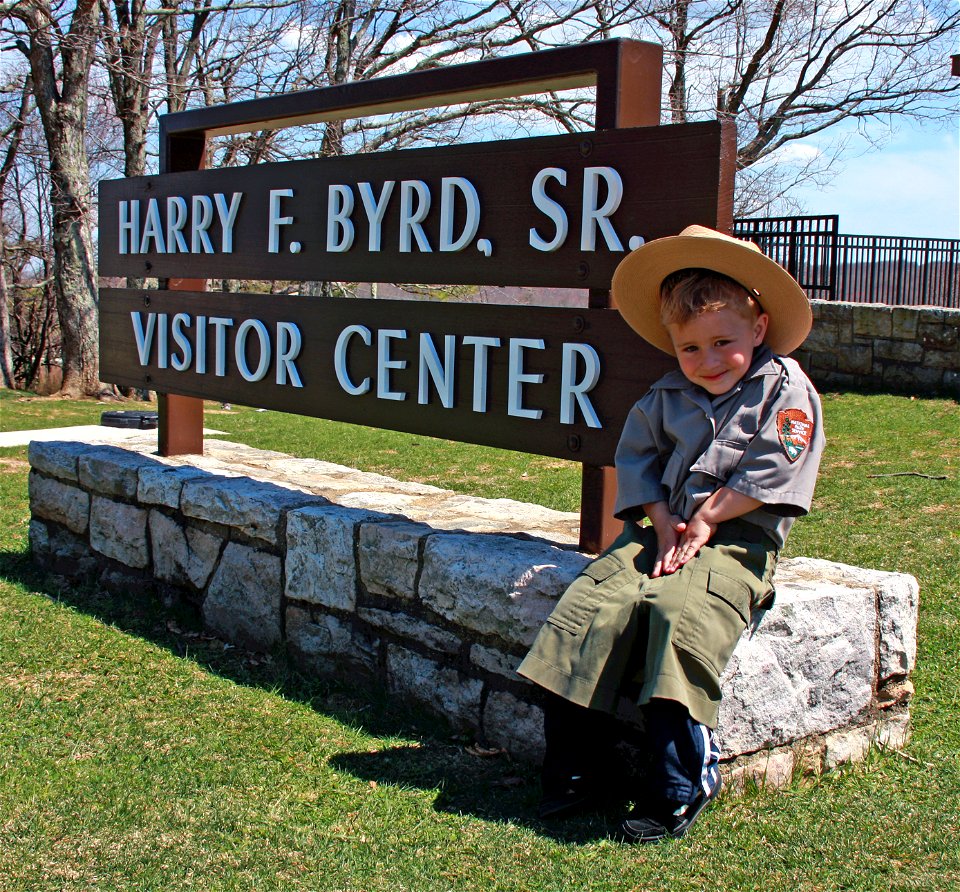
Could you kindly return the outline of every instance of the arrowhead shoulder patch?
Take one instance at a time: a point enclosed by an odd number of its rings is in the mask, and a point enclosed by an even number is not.
[[[786,409],[778,412],[777,419],[777,427],[779,439],[790,462],[794,462],[798,459],[809,444],[814,434],[815,423],[801,409]]]

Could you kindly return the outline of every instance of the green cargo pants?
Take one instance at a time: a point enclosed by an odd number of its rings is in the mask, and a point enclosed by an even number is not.
[[[715,729],[720,699],[720,677],[754,611],[771,605],[773,597],[772,580],[777,558],[777,547],[759,527],[737,520],[721,524],[709,544],[674,574],[650,578],[658,547],[653,529],[628,522],[623,533],[609,549],[585,568],[558,602],[518,670],[522,676],[580,706],[616,713],[622,698],[642,706],[655,697],[683,702],[694,719]]]

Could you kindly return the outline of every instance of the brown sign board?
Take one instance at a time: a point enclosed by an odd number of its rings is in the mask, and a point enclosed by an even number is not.
[[[494,306],[436,302],[309,298],[258,294],[101,289],[101,377],[119,384],[530,452],[599,465],[610,465],[627,411],[654,380],[674,365],[670,358],[647,347],[614,310]]]
[[[606,131],[176,173],[103,182],[100,187],[99,232],[101,276],[407,282],[608,288],[617,262],[640,241],[673,234],[692,222],[715,226],[721,197],[722,127],[715,122]]]

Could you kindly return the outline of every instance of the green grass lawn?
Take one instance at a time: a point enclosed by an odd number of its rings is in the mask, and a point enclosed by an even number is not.
[[[0,892],[47,890],[525,890],[960,890],[960,408],[955,401],[854,394],[825,395],[828,448],[813,514],[795,525],[789,552],[915,574],[921,585],[920,639],[911,742],[904,753],[874,752],[866,762],[817,778],[799,778],[788,790],[726,795],[702,819],[689,839],[635,850],[607,840],[612,816],[594,816],[550,829],[532,817],[538,792],[533,772],[502,757],[483,758],[423,719],[382,700],[299,677],[280,660],[255,659],[196,633],[134,591],[118,597],[93,589],[64,589],[32,567],[26,555],[27,502],[25,448],[0,449]],[[242,408],[226,412],[211,403],[205,423],[251,445],[318,457],[488,496],[509,496],[574,511],[580,494],[577,465]],[[0,431],[96,422],[108,405],[33,399],[0,390]]]

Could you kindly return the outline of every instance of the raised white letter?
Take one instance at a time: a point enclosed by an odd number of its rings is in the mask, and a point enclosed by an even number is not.
[[[624,251],[623,247],[608,217],[617,210],[623,196],[623,182],[617,171],[609,167],[587,167],[584,171],[583,210],[581,224],[581,250],[594,252],[596,243],[596,228],[598,224],[603,233],[607,248],[612,251]],[[597,207],[600,177],[607,183],[608,194],[602,207]]]
[[[235,341],[235,357],[237,366],[242,376],[246,381],[255,382],[264,378],[269,368],[271,357],[271,349],[269,332],[262,321],[255,319],[245,319],[238,328]],[[256,331],[259,341],[260,360],[256,370],[251,372],[246,360],[246,347],[247,335],[252,330]]]
[[[214,250],[207,231],[212,223],[213,217],[213,204],[207,195],[194,195],[192,201],[192,230],[191,253],[199,253],[203,252],[213,254]]]
[[[178,196],[167,197],[167,248],[169,253],[191,253],[183,236],[182,231],[188,220],[188,207],[185,199]]]
[[[478,193],[470,181],[462,177],[443,177],[441,188],[440,240],[439,247],[440,251],[461,251],[476,235],[479,227],[480,215],[480,203]],[[462,193],[466,201],[466,218],[461,236],[453,241],[454,210],[457,189]]]
[[[419,180],[406,180],[401,182],[400,235],[400,251],[407,254],[412,250],[411,235],[416,239],[420,252],[431,252],[431,248],[421,225],[422,221],[426,218],[430,208],[431,198],[427,184]],[[414,195],[417,195],[417,204],[414,208]]]
[[[529,229],[529,244],[536,249],[545,252],[552,252],[561,247],[568,234],[568,221],[566,213],[561,205],[546,195],[545,186],[547,178],[554,178],[564,187],[567,182],[567,175],[565,170],[558,168],[547,168],[542,170],[536,175],[532,187],[532,196],[535,206],[554,222],[556,229],[553,239],[548,242],[541,237],[535,228]]]
[[[560,423],[573,425],[575,414],[575,402],[578,404],[588,426],[592,428],[601,428],[602,426],[587,393],[593,389],[599,380],[601,367],[600,359],[594,347],[588,344],[564,343],[562,353]],[[584,375],[579,381],[575,381],[576,374],[577,356],[583,357],[585,368]]]
[[[215,330],[214,357],[215,371],[215,375],[222,377],[226,375],[226,328],[232,327],[234,323],[233,319],[226,317],[210,317],[209,324],[213,326]]]
[[[198,374],[206,374],[207,317],[200,315],[196,316],[196,355],[195,372]]]
[[[378,360],[377,383],[377,397],[381,399],[398,400],[406,400],[406,393],[390,390],[390,369],[404,369],[407,365],[406,360],[391,360],[390,355],[390,340],[395,339],[404,339],[408,336],[406,330],[395,330],[383,329],[378,331]]]
[[[139,200],[119,201],[119,254],[138,253],[140,241],[139,236]]]
[[[243,193],[236,192],[232,194],[230,206],[228,208],[225,197],[222,193],[218,193],[214,196],[222,230],[222,253],[233,253],[233,230]]]
[[[192,360],[192,345],[183,330],[184,326],[189,327],[191,323],[191,317],[186,313],[179,313],[173,316],[171,331],[173,339],[182,351],[182,357],[171,356],[171,366],[178,371],[184,371],[189,367]]]
[[[293,224],[293,216],[280,216],[280,199],[286,197],[294,197],[293,189],[270,190],[269,203],[268,248],[268,253],[279,253],[280,226]]]
[[[486,336],[465,336],[462,343],[466,346],[475,346],[474,357],[473,398],[472,408],[474,412],[485,413],[487,409],[488,347],[500,347],[501,343],[499,338]]]
[[[369,222],[368,247],[370,252],[379,252],[381,248],[381,231],[382,221],[386,211],[389,200],[396,181],[384,181],[379,198],[375,199],[370,182],[363,182],[358,184],[363,205]]]
[[[456,337],[452,335],[444,335],[444,358],[442,366],[431,335],[427,333],[420,333],[419,381],[418,402],[424,405],[429,404],[428,379],[432,379],[444,408],[453,408],[455,375],[455,347]]]
[[[534,419],[540,419],[543,411],[539,409],[525,409],[522,405],[522,388],[524,383],[543,383],[544,374],[537,374],[523,373],[523,349],[545,349],[545,343],[543,339],[511,338],[509,342],[509,374],[508,397],[508,414],[512,416]]]
[[[156,325],[156,313],[147,313],[147,324],[145,330],[141,312],[130,312],[141,366],[147,366],[149,362],[149,356]]]
[[[302,344],[301,334],[297,325],[289,322],[277,322],[277,358],[276,381],[277,385],[286,385],[288,375],[292,386],[299,388],[303,386],[298,370],[293,362],[299,355]]]
[[[142,234],[139,253],[149,253],[149,239],[154,239],[156,252],[162,254],[167,252],[163,236],[163,226],[160,217],[158,203],[154,197],[148,200],[146,219]]]
[[[354,205],[354,196],[350,186],[333,184],[328,186],[328,205],[326,250],[330,252],[339,253],[348,251],[352,246],[354,239],[354,226],[350,218]]]
[[[370,346],[372,342],[371,332],[367,327],[360,325],[350,325],[340,333],[336,344],[334,361],[336,376],[343,390],[351,395],[361,395],[369,391],[371,384],[370,377],[365,377],[359,385],[353,383],[349,376],[346,363],[346,357],[348,342],[353,335],[359,335],[366,346]]]

